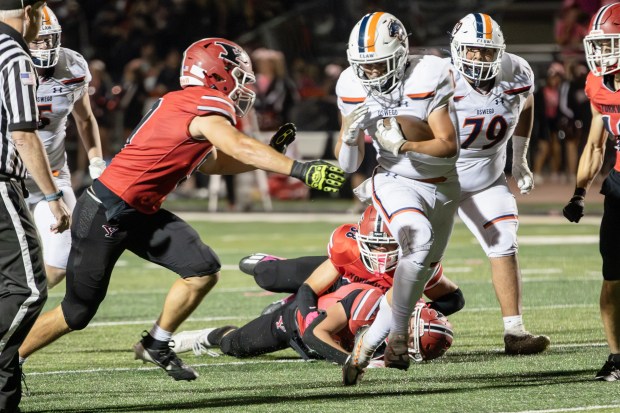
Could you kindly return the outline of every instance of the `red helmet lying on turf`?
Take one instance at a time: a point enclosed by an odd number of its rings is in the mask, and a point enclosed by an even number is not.
[[[453,334],[452,325],[444,315],[439,312],[424,305],[418,304],[415,309],[410,319],[410,332],[409,353],[411,358],[416,361],[423,361],[435,359],[442,356],[450,347],[453,341]]]

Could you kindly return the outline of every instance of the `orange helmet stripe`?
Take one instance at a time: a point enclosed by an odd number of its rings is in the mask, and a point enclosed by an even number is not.
[[[49,10],[47,6],[46,6],[42,8],[43,16],[44,16],[43,21],[44,22],[49,25],[51,24],[51,20],[48,11]]]
[[[366,37],[365,41],[367,48],[367,52],[375,52],[375,39],[377,38],[376,31],[379,20],[383,16],[384,12],[375,12],[371,18]],[[372,42],[372,44],[369,43]]]
[[[492,38],[492,25],[490,16],[486,14],[482,14],[484,22],[485,29],[484,30],[484,38],[487,39],[491,40]]]

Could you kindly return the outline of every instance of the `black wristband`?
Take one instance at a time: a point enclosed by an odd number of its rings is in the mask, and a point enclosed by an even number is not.
[[[576,196],[580,197],[585,198],[586,194],[586,189],[584,188],[577,187],[574,192],[574,195],[572,196]]]
[[[294,160],[290,175],[292,177],[300,179],[303,179],[303,163],[298,161]]]
[[[62,190],[60,190],[57,192],[52,194],[46,195],[44,195],[44,197],[45,201],[50,202],[56,201],[62,198],[63,196],[64,195]]]

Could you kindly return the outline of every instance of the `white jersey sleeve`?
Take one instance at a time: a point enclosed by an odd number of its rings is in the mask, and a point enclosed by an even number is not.
[[[433,165],[411,159],[405,155],[394,156],[391,152],[385,150],[378,145],[375,135],[377,121],[383,118],[399,116],[415,116],[426,121],[432,112],[449,104],[454,92],[454,86],[451,66],[441,58],[430,56],[410,56],[409,61],[402,84],[389,94],[381,94],[366,90],[358,80],[351,68],[347,68],[341,75],[336,86],[336,92],[338,99],[338,106],[343,116],[348,115],[358,104],[366,104],[369,108],[369,112],[361,125],[367,135],[371,136],[378,154],[377,158],[380,166],[389,171],[403,176],[415,179],[426,179],[455,174],[454,162],[457,158],[443,165]]]
[[[483,189],[495,182],[502,173],[506,162],[506,144],[514,132],[527,97],[533,92],[534,78],[530,65],[523,59],[510,53],[505,53],[502,60],[501,71],[495,79],[494,87],[487,93],[482,93],[474,88],[467,79],[455,70],[456,89],[454,96],[454,106],[459,125],[458,130],[461,148],[457,165],[462,191],[471,192]]]

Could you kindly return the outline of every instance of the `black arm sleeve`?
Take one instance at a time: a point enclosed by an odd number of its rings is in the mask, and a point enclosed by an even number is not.
[[[326,313],[321,313],[308,327],[305,332],[303,338],[304,343],[311,349],[319,354],[328,361],[334,362],[340,365],[344,364],[349,354],[341,351],[334,347],[326,343],[314,335],[314,328],[320,324],[326,317]]]
[[[312,289],[309,285],[304,283],[299,289],[297,293],[296,300],[299,311],[303,317],[305,319],[309,313],[317,311],[318,301],[318,296]]]
[[[441,313],[445,316],[453,314],[459,311],[464,307],[465,303],[464,297],[462,292],[459,287],[458,289],[450,293],[444,295],[440,297],[436,300],[428,303],[429,307]]]

